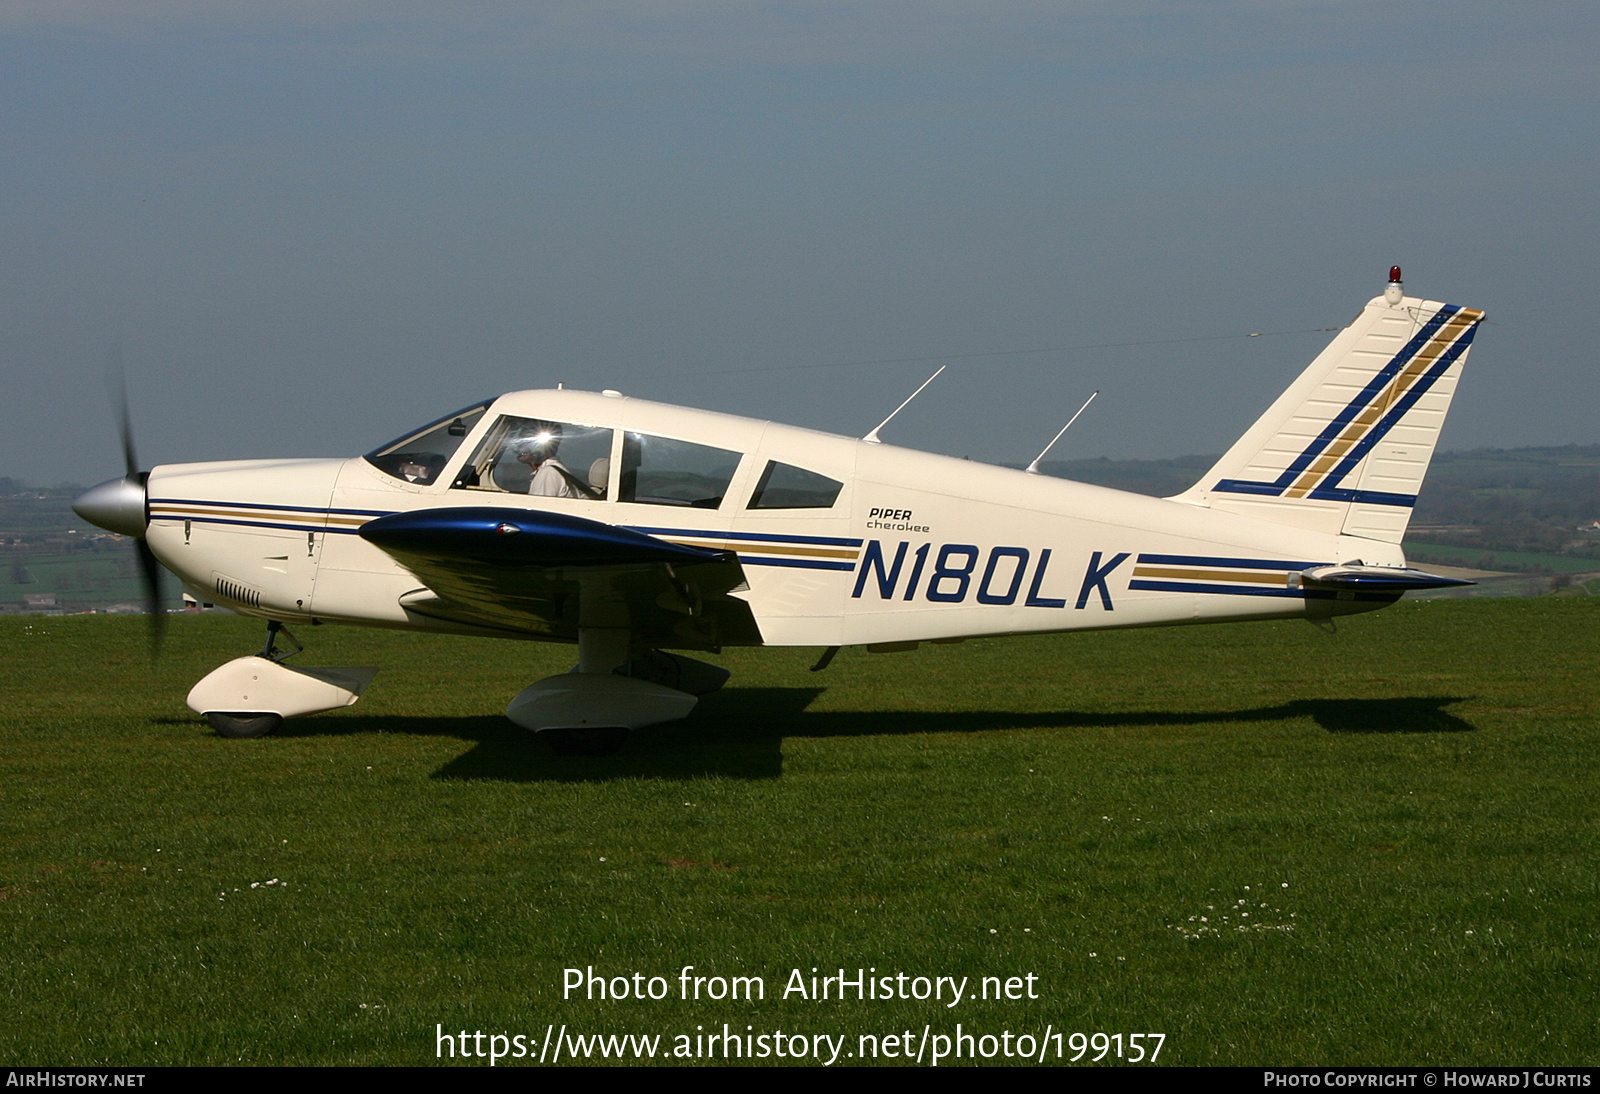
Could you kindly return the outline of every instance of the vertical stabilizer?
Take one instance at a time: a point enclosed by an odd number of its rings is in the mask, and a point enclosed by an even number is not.
[[[1403,295],[1396,267],[1385,295],[1373,299],[1202,479],[1175,499],[1313,530],[1398,543],[1403,536],[1446,415],[1467,353],[1484,312]]]

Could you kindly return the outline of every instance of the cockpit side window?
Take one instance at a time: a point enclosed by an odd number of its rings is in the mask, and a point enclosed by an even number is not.
[[[828,508],[833,506],[843,486],[841,482],[795,466],[770,460],[765,468],[748,505],[748,509],[783,509]]]
[[[428,485],[434,482],[462,442],[479,420],[489,405],[487,401],[463,409],[429,424],[365,455],[367,461],[387,474],[418,485]]]
[[[624,436],[618,494],[620,501],[714,509],[719,507],[742,458],[742,453],[644,433],[627,432]]]
[[[453,488],[605,501],[607,497],[613,430],[608,428],[504,415],[495,422],[473,456],[456,477]]]

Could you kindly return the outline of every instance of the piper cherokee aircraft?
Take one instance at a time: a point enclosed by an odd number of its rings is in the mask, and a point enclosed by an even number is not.
[[[764,645],[826,648],[819,669],[844,645],[889,652],[972,637],[1188,623],[1301,617],[1317,622],[1394,603],[1406,591],[1465,583],[1408,568],[1400,543],[1482,312],[1404,295],[1398,266],[1387,284],[1196,485],[1173,498],[1154,498],[891,446],[763,421],[633,399],[614,391],[540,390],[514,392],[446,415],[358,458],[230,461],[137,468],[123,421],[129,473],[88,490],[74,506],[91,523],[138,538],[151,590],[158,561],[203,598],[268,622],[264,651],[228,662],[194,685],[187,702],[225,737],[260,737],[288,718],[354,704],[376,669],[289,668],[276,644],[286,624],[343,623],[576,644],[575,669],[534,683],[511,700],[506,714],[565,753],[611,751],[631,730],[683,717],[729,673],[679,653]]]

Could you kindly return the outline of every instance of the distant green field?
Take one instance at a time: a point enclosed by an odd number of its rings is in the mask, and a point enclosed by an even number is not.
[[[135,556],[131,550],[98,552],[30,553],[19,574],[13,565],[0,569],[0,602],[21,602],[25,594],[39,592],[54,593],[63,604],[100,607],[117,602],[142,603],[144,595],[137,573]],[[166,582],[169,601],[176,597],[176,583],[168,576]]]
[[[0,980],[6,993],[0,1059],[5,1064],[435,1063],[439,1031],[522,1034],[535,1060],[547,1036],[603,1062],[592,1034],[659,1035],[658,1061],[712,1032],[838,1038],[841,1064],[955,1040],[958,1022],[976,1052],[1029,1043],[1056,1062],[1052,1034],[1103,1034],[1129,1056],[1129,1034],[1164,1033],[1159,1064],[1595,1064],[1600,1056],[1600,725],[1600,600],[1577,597],[1416,603],[1344,621],[1332,637],[1300,622],[1185,628],[964,643],[881,657],[846,649],[825,673],[808,673],[811,651],[730,651],[733,681],[685,722],[642,732],[614,758],[560,759],[500,716],[512,693],[572,660],[561,648],[328,628],[308,632],[307,664],[379,664],[384,670],[357,708],[296,722],[262,741],[223,741],[182,706],[187,687],[210,668],[259,644],[256,625],[228,616],[174,617],[164,659],[152,670],[138,617],[0,618],[4,703],[0,708]],[[825,975],[969,978],[963,1002],[782,997],[792,970]],[[591,967],[607,975],[662,976],[662,1001],[562,999],[563,969]],[[764,1000],[679,1000],[681,968],[696,977],[763,977]],[[1015,981],[1020,999],[975,998],[984,977]]]
[[[1408,539],[1404,546],[1407,557],[1412,563],[1429,562],[1473,568],[1495,569],[1501,567],[1523,569],[1535,568],[1557,573],[1585,573],[1600,570],[1600,560],[1567,555],[1539,554],[1526,552],[1491,550],[1437,544]]]

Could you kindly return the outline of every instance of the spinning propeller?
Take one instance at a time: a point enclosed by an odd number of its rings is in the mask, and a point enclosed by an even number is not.
[[[75,500],[72,507],[80,517],[104,529],[134,538],[138,557],[146,611],[151,621],[152,654],[158,652],[165,623],[161,605],[161,567],[145,538],[148,521],[148,472],[140,471],[134,445],[125,376],[119,347],[113,347],[108,371],[124,458],[126,476],[100,483],[86,491]]]

